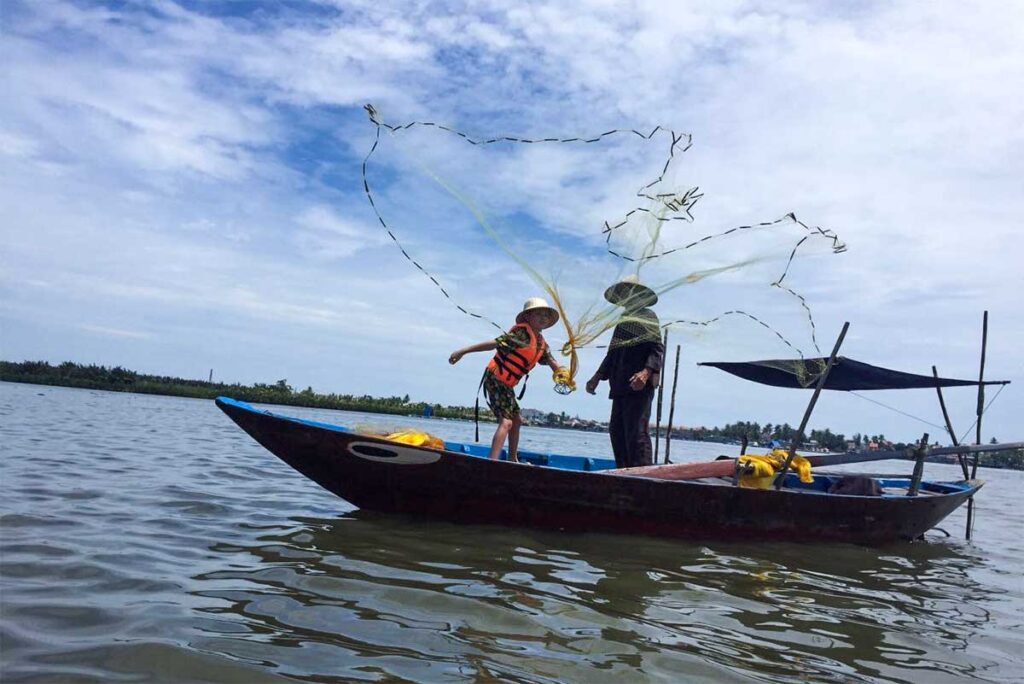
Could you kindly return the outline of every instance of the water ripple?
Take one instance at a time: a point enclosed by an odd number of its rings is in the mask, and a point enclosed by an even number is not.
[[[618,682],[644,680],[804,682],[1021,681],[1024,666],[1021,516],[1016,501],[1024,473],[994,473],[980,500],[975,542],[952,539],[878,549],[839,545],[688,544],[655,539],[452,525],[358,511],[294,473],[229,424],[210,402],[0,384],[3,497],[0,507],[0,677],[4,682],[43,681],[422,681]],[[297,413],[330,421],[395,426],[395,418],[293,409]],[[573,432],[530,430],[551,451],[578,451]],[[472,427],[453,421],[431,427],[454,439],[466,438]],[[951,531],[963,526],[959,512],[946,523]]]

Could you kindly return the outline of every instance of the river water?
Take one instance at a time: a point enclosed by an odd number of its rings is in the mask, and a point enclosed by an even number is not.
[[[440,681],[607,682],[660,681],[1019,682],[1024,680],[1024,517],[1020,504],[1024,473],[982,469],[974,540],[963,541],[964,510],[954,513],[924,542],[871,549],[850,545],[691,543],[637,537],[454,525],[358,511],[293,471],[243,433],[209,401],[0,383],[0,681]],[[472,424],[282,407],[281,412],[342,424],[379,428],[419,426],[449,440],[472,439]],[[604,434],[525,428],[524,448],[563,453],[611,454]],[[671,447],[678,460],[702,460],[734,447],[678,442]],[[958,468],[929,464],[926,478],[956,479]],[[908,473],[909,466],[889,462],[872,468]]]

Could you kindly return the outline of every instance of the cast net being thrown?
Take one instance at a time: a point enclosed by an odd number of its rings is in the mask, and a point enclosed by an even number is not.
[[[791,212],[773,220],[699,228],[694,210],[705,194],[695,185],[677,182],[679,161],[692,145],[691,136],[658,126],[646,132],[623,127],[588,136],[560,137],[478,136],[430,121],[389,124],[372,105],[365,106],[376,135],[361,169],[365,193],[383,229],[408,261],[461,313],[502,330],[485,312],[503,295],[496,283],[516,283],[530,289],[523,276],[542,290],[559,312],[566,339],[560,350],[570,360],[566,369],[554,378],[556,392],[567,393],[575,389],[579,350],[596,346],[603,334],[622,322],[651,327],[646,293],[620,296],[612,303],[603,296],[610,284],[629,278],[643,282],[659,299],[660,328],[681,330],[694,340],[748,350],[780,345],[803,358],[807,343],[821,356],[810,302],[791,285],[796,262],[806,256],[841,253],[847,248],[833,231],[804,223]],[[430,261],[410,245],[424,245],[420,236],[437,235],[442,223],[445,236],[463,247],[464,257]],[[716,288],[688,298],[678,293],[714,277]],[[671,316],[672,310],[687,311],[687,316]]]

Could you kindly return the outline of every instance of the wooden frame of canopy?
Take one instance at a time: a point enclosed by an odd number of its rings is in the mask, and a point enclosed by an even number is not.
[[[775,488],[780,489],[797,451],[803,442],[806,427],[822,390],[883,389],[906,389],[931,385],[937,392],[946,427],[953,444],[950,448],[928,449],[926,432],[916,448],[908,451],[888,451],[862,455],[831,454],[812,458],[813,465],[828,465],[912,457],[915,463],[909,495],[915,496],[923,474],[923,465],[928,456],[956,453],[966,482],[976,477],[979,454],[1024,448],[1023,442],[981,446],[981,423],[984,410],[984,386],[989,385],[1007,385],[1010,381],[984,381],[984,375],[987,341],[988,314],[985,310],[984,315],[979,377],[978,382],[940,378],[934,365],[931,378],[878,367],[839,357],[839,352],[849,327],[849,322],[845,322],[833,349],[815,383],[812,396],[806,408],[794,438],[789,445],[786,461],[776,480]],[[822,359],[801,360],[795,361],[766,361],[742,363],[708,362],[699,364],[713,366],[749,380],[776,386],[809,388],[800,381],[801,373],[812,364],[820,364]],[[943,386],[978,386],[975,445],[971,447],[961,445],[952,426],[942,393]],[[647,466],[616,471],[620,473],[668,479],[697,479],[705,477],[721,477],[738,472],[738,458],[708,463]],[[973,518],[973,495],[968,502],[967,539],[971,537]],[[835,379],[831,373],[839,361],[843,362],[846,378]],[[968,470],[967,454],[974,454],[973,466]],[[666,441],[672,437],[669,430]]]

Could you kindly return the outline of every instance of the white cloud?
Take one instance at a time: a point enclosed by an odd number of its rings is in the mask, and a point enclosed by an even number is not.
[[[798,262],[791,279],[814,305],[822,339],[850,319],[849,355],[909,370],[971,376],[981,309],[992,310],[990,373],[1024,382],[1019,217],[1024,210],[1024,111],[1021,7],[993,3],[865,5],[849,8],[801,3],[774,5],[738,1],[665,5],[478,3],[450,7],[348,3],[313,13],[291,6],[255,15],[215,16],[213,8],[186,9],[173,3],[107,8],[56,2],[8,7],[1,54],[8,69],[0,137],[4,310],[11,331],[5,353],[30,357],[44,331],[62,330],[73,349],[84,326],[153,335],[121,338],[170,362],[208,352],[219,333],[252,350],[217,363],[241,378],[266,380],[287,367],[294,384],[411,395],[464,404],[479,369],[445,364],[449,348],[491,334],[488,327],[461,316],[392,246],[363,198],[358,171],[373,132],[358,107],[373,101],[393,123],[429,119],[482,135],[565,136],[660,124],[694,134],[694,147],[677,163],[672,182],[705,190],[694,223],[665,230],[664,244],[794,212],[804,221],[836,230],[850,245],[849,254]],[[564,146],[480,150],[418,132],[406,141],[384,139],[371,176],[382,211],[407,249],[462,302],[504,323],[535,286],[476,228],[468,211],[423,176],[417,157],[469,194],[546,273],[559,273],[570,302],[592,302],[624,266],[600,254],[600,224],[636,207],[635,189],[661,161],[662,149],[621,141],[595,149]],[[685,422],[719,422],[743,418],[796,422],[800,401],[691,370],[685,371]],[[742,305],[798,327],[800,311],[768,290],[743,288],[771,270],[772,264],[683,288],[664,300],[663,317],[700,318]],[[690,361],[776,348],[755,329],[735,321],[699,336],[676,332]],[[644,274],[662,281],[730,259],[771,252],[780,244],[743,240],[652,265]],[[831,401],[822,406],[821,423],[842,429],[916,430],[913,421]],[[533,387],[527,403],[599,416],[607,405],[578,395],[565,401]],[[1012,385],[994,409],[990,424],[1006,438],[1024,405]],[[516,236],[521,216],[530,216],[550,232]],[[128,347],[92,348],[83,336],[79,348],[146,360]],[[908,398],[915,411],[935,413],[930,398]],[[583,373],[598,361],[588,350]]]
[[[30,157],[34,155],[38,148],[37,142],[28,137],[7,133],[0,130],[0,154],[15,157]]]
[[[89,324],[79,326],[83,331],[103,336],[144,340],[152,338],[151,334],[139,331],[121,329]]]
[[[307,208],[297,217],[296,222],[301,230],[295,238],[300,250],[319,260],[332,260],[350,256],[362,249],[383,244],[383,239],[379,230],[372,230],[365,226],[356,224],[337,215],[335,211],[328,206],[318,205]]]

